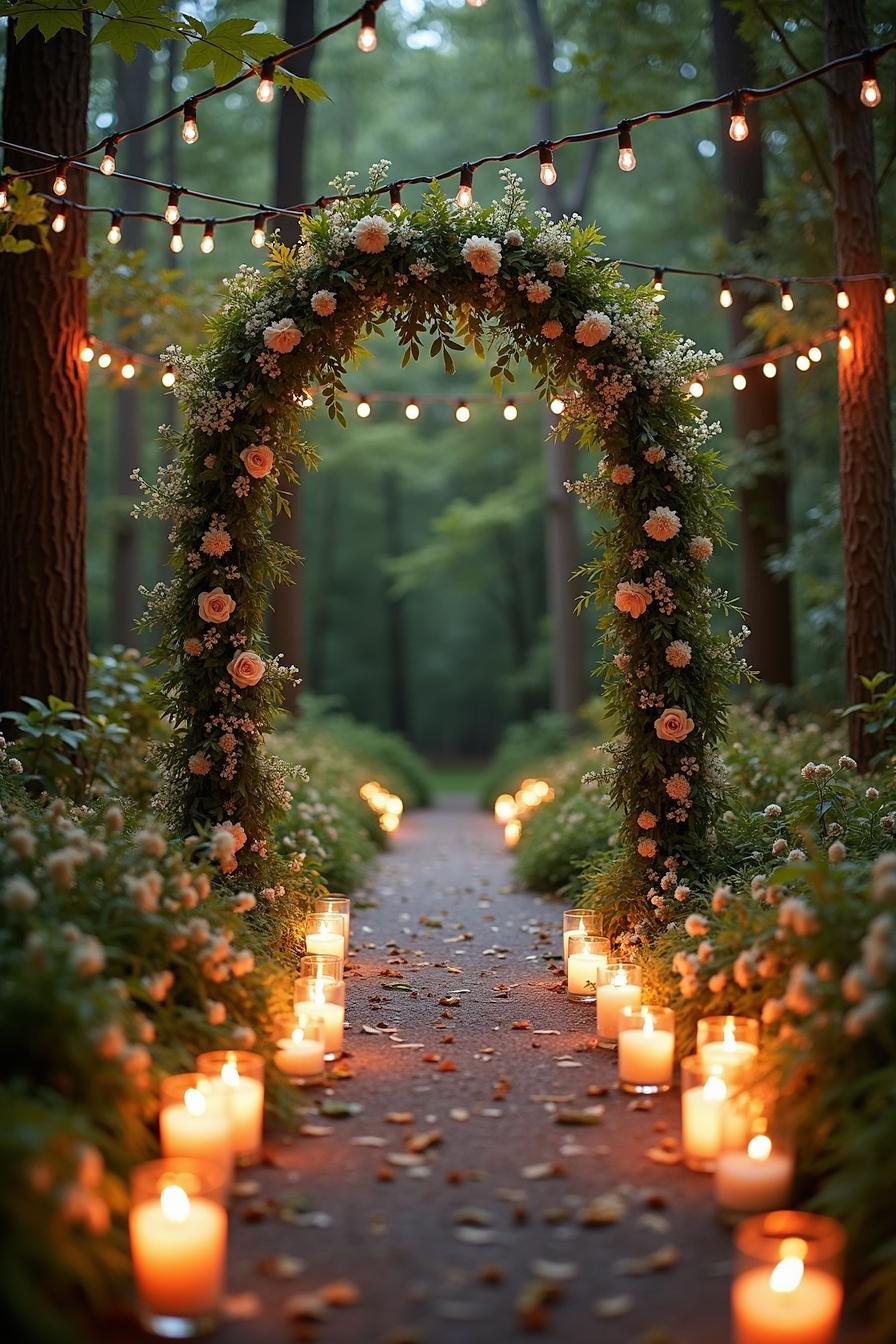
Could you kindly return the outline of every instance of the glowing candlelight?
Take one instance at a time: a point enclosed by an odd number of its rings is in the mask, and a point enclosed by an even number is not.
[[[606,968],[599,970],[596,994],[596,1020],[598,1043],[602,1048],[615,1048],[617,1043],[620,1013],[624,1007],[639,1008],[641,1001],[641,973],[639,968],[632,963],[610,962]]]
[[[234,1154],[234,1137],[231,1111],[221,1085],[197,1073],[170,1076],[162,1081],[159,1120],[161,1148],[165,1156],[202,1158],[215,1162],[224,1172],[228,1183],[232,1174]]]
[[[735,1344],[831,1344],[836,1337],[843,1295],[838,1262],[843,1243],[842,1229],[833,1220],[784,1211],[749,1219],[735,1234],[742,1265],[733,1283],[731,1298]],[[807,1235],[779,1235],[779,1231],[790,1230]]]
[[[674,1061],[674,1014],[671,1009],[655,1007],[624,1007],[618,1017],[618,1061],[620,1085],[623,1091],[651,1094],[668,1090],[671,1086]]]
[[[261,1153],[264,1109],[264,1060],[260,1055],[245,1051],[230,1050],[207,1052],[197,1058],[197,1069],[208,1078],[220,1080],[230,1108],[233,1131],[234,1156],[239,1165],[247,1165],[258,1161]]]

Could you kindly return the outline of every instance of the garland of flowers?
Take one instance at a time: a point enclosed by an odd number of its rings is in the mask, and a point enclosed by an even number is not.
[[[165,788],[158,803],[176,828],[210,830],[212,853],[226,873],[265,859],[271,822],[287,796],[282,766],[262,753],[284,680],[296,674],[266,653],[263,621],[269,587],[284,577],[290,553],[270,539],[271,518],[288,503],[283,489],[297,481],[297,462],[313,468],[316,457],[304,434],[304,387],[319,384],[329,416],[343,425],[344,369],[366,339],[391,319],[404,349],[403,365],[419,358],[425,342],[453,373],[453,353],[467,345],[489,360],[498,391],[526,358],[545,397],[562,388],[566,405],[556,433],[576,432],[584,448],[604,454],[597,473],[568,488],[618,521],[594,535],[598,558],[585,572],[594,584],[583,602],[605,602],[606,694],[621,729],[611,790],[622,811],[626,860],[637,877],[633,895],[662,905],[709,826],[720,796],[711,750],[723,727],[726,683],[741,671],[734,638],[711,632],[711,614],[728,600],[708,588],[704,565],[723,536],[720,516],[728,496],[714,481],[715,456],[703,446],[713,429],[683,389],[717,357],[664,330],[649,288],[631,289],[620,279],[618,265],[593,258],[600,234],[574,216],[554,221],[544,210],[529,219],[520,178],[505,169],[503,198],[488,205],[461,208],[434,185],[417,211],[383,209],[374,195],[334,204],[303,223],[303,239],[295,249],[272,244],[267,275],[243,266],[230,283],[207,344],[194,358],[173,347],[162,358],[178,365],[184,432],[164,434],[177,456],[152,487],[142,480],[142,513],[171,519],[175,578],[149,592],[147,622],[162,631],[155,657],[165,667],[164,694],[175,732],[164,753]],[[389,179],[385,160],[370,169],[371,194]],[[354,189],[354,173],[333,182],[337,194]]]

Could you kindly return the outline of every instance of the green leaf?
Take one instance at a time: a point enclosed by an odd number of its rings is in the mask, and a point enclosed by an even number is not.
[[[329,97],[324,88],[315,80],[294,75],[279,67],[275,71],[274,82],[288,89],[302,100],[320,101]]]
[[[84,31],[84,19],[81,7],[70,0],[44,0],[40,5],[26,6],[15,4],[0,4],[0,17],[15,15],[16,21],[16,35],[19,40],[29,32],[36,29],[46,42],[64,30]]]

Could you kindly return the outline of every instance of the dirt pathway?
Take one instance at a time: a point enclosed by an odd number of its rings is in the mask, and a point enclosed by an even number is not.
[[[236,1201],[232,1216],[230,1308],[246,1315],[223,1326],[221,1344],[259,1344],[292,1338],[283,1307],[294,1295],[313,1295],[304,1305],[313,1317],[318,1289],[339,1280],[357,1285],[359,1301],[298,1325],[297,1337],[335,1344],[504,1344],[543,1322],[542,1338],[573,1343],[725,1344],[730,1243],[713,1214],[710,1178],[653,1163],[645,1152],[678,1129],[677,1093],[638,1111],[615,1087],[615,1057],[593,1049],[593,1006],[568,1003],[547,956],[560,948],[558,905],[510,890],[510,864],[493,823],[465,801],[451,800],[406,820],[361,898],[372,904],[353,913],[354,970],[347,982],[347,1077],[317,1099],[359,1105],[357,1115],[311,1117],[317,1136],[299,1135],[272,1146],[273,1166],[248,1173],[259,1193]],[[558,1113],[606,1107],[600,1124],[558,1124]],[[295,1201],[295,1209],[248,1222],[265,1198]],[[658,1251],[678,1263],[645,1274],[645,1258]],[[550,1282],[554,1299],[541,1307],[538,1280]],[[593,1227],[587,1222],[612,1212],[625,1209],[617,1221]],[[614,1193],[622,1198],[584,1212],[597,1198]]]

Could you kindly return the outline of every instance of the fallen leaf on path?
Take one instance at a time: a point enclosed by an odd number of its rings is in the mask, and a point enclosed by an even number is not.
[[[631,1311],[634,1305],[634,1300],[625,1294],[601,1299],[594,1304],[594,1311],[600,1317],[606,1319],[612,1319],[620,1317]]]
[[[436,1071],[441,1073],[456,1072],[456,1066],[453,1061],[446,1059],[441,1062],[437,1067]]]
[[[295,1294],[287,1300],[283,1308],[283,1314],[290,1321],[296,1322],[307,1321],[320,1321],[325,1318],[327,1310],[326,1305],[316,1293]]]
[[[513,1022],[511,1025],[511,1030],[526,1031],[531,1030],[531,1022],[527,1020],[522,1019]]]
[[[224,1315],[227,1319],[237,1321],[255,1319],[261,1312],[261,1304],[259,1296],[251,1291],[238,1294],[231,1294],[224,1297],[222,1305]]]
[[[388,1154],[388,1160],[393,1166],[408,1168],[415,1167],[423,1165],[423,1158],[416,1154],[404,1152],[406,1153],[392,1153]]]
[[[530,1097],[531,1101],[542,1104],[557,1104],[561,1105],[569,1103],[573,1101],[575,1097],[575,1093],[566,1093],[564,1094],[535,1094]]]
[[[553,1162],[545,1162],[525,1166],[520,1173],[526,1180],[541,1180],[560,1176],[565,1174],[564,1168],[559,1163]]]
[[[362,1103],[335,1099],[329,1099],[322,1102],[318,1108],[321,1115],[330,1118],[350,1118],[356,1116],[362,1112],[363,1108]]]
[[[401,1125],[413,1123],[414,1113],[410,1111],[403,1112],[390,1112],[386,1114],[385,1119],[389,1123]]]
[[[307,1267],[305,1262],[295,1257],[284,1255],[274,1255],[265,1257],[258,1261],[256,1267],[258,1272],[268,1278],[283,1280],[293,1279],[299,1276]]]
[[[560,1296],[560,1286],[543,1280],[537,1280],[524,1286],[516,1301],[516,1310],[519,1324],[522,1329],[529,1331],[543,1331],[548,1325],[547,1307],[558,1300]]]
[[[562,1262],[556,1262],[540,1259],[533,1262],[531,1266],[531,1272],[541,1279],[554,1283],[570,1282],[579,1273],[579,1267],[576,1263]]]
[[[352,1079],[356,1076],[353,1068],[348,1064],[344,1062],[338,1062],[331,1067],[327,1074],[327,1079],[331,1081],[344,1081]]]
[[[533,1033],[535,1035],[561,1035],[560,1031],[556,1029],[535,1029]]]
[[[463,1225],[481,1227],[491,1226],[493,1222],[493,1216],[488,1210],[472,1206],[466,1206],[458,1209],[454,1212],[453,1219],[456,1224]]]
[[[386,1146],[386,1139],[378,1136],[367,1135],[353,1137],[349,1140],[350,1144],[354,1146],[377,1148]]]
[[[670,1269],[677,1265],[680,1259],[679,1251],[674,1245],[668,1244],[642,1257],[628,1258],[617,1261],[614,1266],[614,1271],[620,1274],[632,1276],[639,1276]]]
[[[318,1138],[326,1137],[332,1134],[332,1127],[308,1123],[301,1126],[298,1132],[301,1137]]]
[[[668,1233],[670,1229],[670,1224],[669,1219],[662,1214],[654,1212],[648,1212],[641,1215],[638,1219],[638,1225],[658,1234],[662,1235]]]
[[[361,1029],[363,1033],[375,1035],[383,1034],[382,1029],[368,1024],[362,1024]]]
[[[618,1194],[610,1193],[597,1197],[584,1206],[579,1213],[579,1221],[582,1226],[589,1227],[604,1226],[614,1224],[624,1217],[627,1211],[627,1204]]]
[[[406,1149],[412,1153],[423,1153],[433,1147],[441,1144],[443,1136],[441,1130],[436,1129],[409,1136],[405,1141]]]
[[[446,1175],[446,1182],[451,1185],[460,1185],[466,1183],[481,1181],[484,1177],[484,1173],[478,1170],[472,1169],[462,1170],[457,1169],[449,1171]]]
[[[628,1103],[628,1111],[651,1111],[653,1108],[653,1101],[648,1098],[635,1098]]]
[[[405,982],[401,981],[395,982],[394,981],[381,984],[381,988],[389,990],[414,993],[416,992],[413,986]]]
[[[484,1284],[492,1286],[502,1283],[505,1277],[506,1273],[505,1269],[501,1266],[496,1264],[487,1263],[480,1268],[479,1273],[479,1281]]]
[[[439,1001],[441,1006],[451,1007],[458,1006],[461,1001],[460,997],[456,995],[448,995],[442,997]]]
[[[389,1166],[381,1165],[377,1170],[376,1177],[381,1182],[391,1182],[395,1180],[395,1174]]]
[[[318,1289],[317,1294],[327,1306],[336,1307],[347,1307],[356,1305],[361,1300],[361,1293],[356,1284],[347,1280],[337,1280],[324,1285]]]
[[[599,1105],[576,1110],[572,1109],[564,1109],[557,1112],[554,1117],[554,1124],[580,1126],[592,1126],[601,1123],[605,1113],[605,1107]]]
[[[590,1097],[598,1097],[608,1095],[610,1089],[604,1085],[600,1085],[592,1084],[587,1087],[586,1094]]]
[[[271,1216],[276,1209],[276,1202],[266,1198],[248,1200],[241,1208],[240,1212],[242,1220],[247,1223],[258,1223]]]
[[[260,1183],[256,1180],[247,1179],[235,1181],[231,1189],[232,1194],[236,1198],[247,1198],[257,1195],[261,1189]]]
[[[556,1061],[558,1067],[570,1069],[571,1068],[578,1068],[582,1067],[580,1062],[564,1058]]]
[[[421,1057],[423,1062],[430,1063],[436,1063],[440,1061],[441,1055],[434,1052],[429,1052]]]
[[[494,1229],[462,1225],[455,1229],[455,1238],[462,1243],[472,1245],[491,1245],[498,1239]]]
[[[646,1155],[650,1161],[660,1165],[676,1165],[682,1162],[683,1158],[683,1154],[681,1150],[676,1149],[670,1150],[659,1147],[652,1147],[647,1150]]]
[[[449,1113],[449,1117],[457,1122],[466,1122],[469,1118],[469,1112],[463,1108],[453,1108]]]

